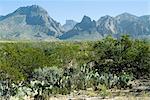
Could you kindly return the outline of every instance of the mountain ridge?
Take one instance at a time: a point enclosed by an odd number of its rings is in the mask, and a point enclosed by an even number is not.
[[[130,36],[135,38],[143,36],[150,36],[150,15],[136,16],[126,12],[113,17],[109,15],[104,16],[100,17],[97,21],[93,20],[89,17],[85,15],[83,17],[80,23],[73,20],[70,20],[66,21],[66,24],[62,25],[58,22],[51,18],[46,10],[41,7],[37,5],[30,5],[32,6],[21,7],[16,10],[13,12],[4,16],[0,16],[0,39],[25,39],[34,40],[63,39],[61,40],[68,39],[91,39],[89,40],[94,39],[93,40],[102,38],[108,35],[116,36],[120,36],[124,34],[129,34]]]
[[[86,29],[88,35],[90,32],[90,31],[87,30],[89,29],[94,30],[96,31],[91,31],[94,33],[99,33],[100,36],[98,37],[103,37],[108,35],[117,36],[117,37],[123,35],[123,34],[127,34],[134,38],[146,36],[148,35],[149,37],[150,33],[150,17],[149,15],[141,16],[140,17],[124,12],[126,13],[123,13],[114,17],[108,15],[100,17],[100,20],[99,18],[97,22],[96,20],[96,25],[93,29],[92,27],[88,28],[88,26],[86,26],[88,29]],[[73,29],[68,32],[67,32],[60,37],[60,38],[65,39],[73,37],[75,35],[79,35],[83,33],[79,30],[77,33],[76,28],[77,27],[80,27],[77,29],[81,29],[82,31],[82,28],[79,24],[82,22],[83,22],[84,16],[82,20],[82,21],[78,23]],[[87,22],[90,22],[89,17],[86,17],[89,19],[83,23],[86,23],[85,25],[89,25],[91,24]],[[76,32],[76,34],[73,34],[72,33],[73,33]],[[69,36],[71,35],[72,34],[72,35],[73,36]],[[68,38],[67,36],[68,34]]]

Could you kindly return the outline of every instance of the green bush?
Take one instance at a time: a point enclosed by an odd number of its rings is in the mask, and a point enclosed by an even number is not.
[[[121,36],[123,37],[119,39],[115,39],[111,37],[108,37],[94,44],[93,49],[95,57],[95,61],[97,62],[96,69],[100,72],[98,73],[104,72],[109,73],[113,73],[118,75],[123,72],[132,73],[133,73],[135,77],[140,78],[138,77],[145,75],[143,76],[149,75],[150,67],[150,48],[149,44],[146,43],[142,40],[140,40],[132,39],[127,36]]]
[[[143,77],[150,77],[150,45],[147,41],[135,39],[131,39],[131,38],[127,36],[123,36],[117,40],[109,36],[99,41],[87,42],[54,42],[50,43],[46,42],[40,42],[24,43],[20,42],[16,43],[0,43],[0,88],[0,95],[5,96],[9,96],[14,95],[18,96],[27,95],[31,95],[39,98],[43,98],[50,95],[55,94],[70,94],[74,90],[85,90],[92,87],[95,90],[99,90],[99,84],[103,92],[102,95],[106,96],[106,91],[104,90],[115,87],[120,88],[127,88],[129,84],[128,84],[130,80],[135,79]],[[49,67],[53,65],[55,67]]]

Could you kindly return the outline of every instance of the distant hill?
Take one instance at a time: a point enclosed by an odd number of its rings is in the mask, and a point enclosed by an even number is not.
[[[113,35],[111,36],[117,37],[124,34],[128,34],[133,37],[135,38],[140,37],[150,37],[150,15],[146,15],[142,16],[139,17],[128,13],[124,13],[114,17],[108,15],[100,17],[100,19],[96,21],[85,15],[82,19],[81,22],[77,22],[73,20],[67,20],[65,24],[63,25],[51,18],[46,10],[41,7],[37,5],[33,5],[31,6],[21,7],[16,10],[13,12],[5,16],[0,16],[0,39],[9,39],[16,40],[14,39],[24,40],[22,39],[29,40],[59,40],[57,39],[66,40],[64,39],[71,40],[95,40],[100,39],[108,35]]]
[[[63,26],[64,30],[67,31],[71,30],[77,23],[76,21],[72,20],[66,20],[66,22]]]

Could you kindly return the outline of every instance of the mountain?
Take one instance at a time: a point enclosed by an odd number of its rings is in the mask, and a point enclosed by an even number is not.
[[[16,10],[13,12],[5,16],[0,16],[0,39],[9,39],[16,40],[14,39],[24,40],[22,39],[29,40],[59,40],[59,39],[63,40],[67,39],[68,40],[95,40],[100,39],[108,35],[112,35],[112,36],[116,37],[120,36],[124,34],[128,34],[133,37],[135,38],[144,37],[150,37],[150,15],[146,15],[142,16],[139,17],[128,13],[123,13],[114,17],[108,15],[100,17],[99,20],[95,21],[96,20],[91,20],[91,18],[85,15],[82,19],[81,22],[77,22],[72,20],[67,20],[65,24],[63,26],[58,22],[51,18],[46,10],[41,7],[37,5],[33,5],[31,6],[21,7]]]
[[[146,16],[141,16],[140,19],[142,22],[145,28],[145,34],[150,36],[150,15],[144,15]]]
[[[19,8],[15,11],[14,12],[2,17],[0,17],[0,37],[6,39],[10,39],[14,38],[14,39],[18,38],[25,39],[41,39],[48,38],[52,37],[53,38],[58,36],[62,34],[63,33],[63,29],[61,25],[50,17],[45,9],[44,9],[37,5],[31,5],[33,6],[21,7]]]
[[[83,40],[88,39],[94,39],[102,37],[98,34],[97,35],[96,22],[95,20],[92,21],[90,17],[86,16],[84,16],[81,22],[76,24],[73,28],[73,29],[70,30],[59,37],[61,39],[69,39],[67,38],[74,39],[80,39],[78,40],[83,39],[81,40],[85,39]]]
[[[91,39],[96,37],[98,38],[103,37],[109,35],[115,36],[116,37],[120,36],[124,34],[127,34],[131,36],[132,37],[137,38],[145,36],[150,36],[150,16],[143,16],[139,17],[128,13],[123,13],[115,17],[112,17],[108,15],[102,17],[97,21],[91,21],[91,18],[86,16],[84,16],[81,22],[76,24],[75,27],[67,32],[60,36],[60,39],[83,39],[84,37],[88,39]]]
[[[72,29],[77,23],[76,21],[72,20],[66,20],[66,22],[63,26],[63,27],[66,32]]]
[[[4,17],[0,15],[0,22],[3,18]]]
[[[126,33],[132,36],[133,37],[138,37],[140,35],[145,34],[144,31],[144,26],[142,25],[144,25],[140,19],[139,17],[132,15],[128,13],[123,13],[123,14],[116,16],[115,19],[117,20],[118,32],[119,33]]]
[[[101,17],[97,22],[97,31],[103,36],[106,34],[113,34],[117,33],[117,27],[116,20],[112,17],[108,15]]]

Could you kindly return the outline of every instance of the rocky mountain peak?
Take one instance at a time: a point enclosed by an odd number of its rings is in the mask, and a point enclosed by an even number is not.
[[[1,31],[2,30],[6,30],[10,25],[11,23],[11,29],[9,33],[14,32],[11,34],[20,34],[20,36],[24,34],[25,34],[26,37],[30,36],[34,36],[33,37],[40,33],[40,35],[43,39],[44,36],[44,38],[48,36],[52,36],[56,37],[64,32],[60,24],[51,18],[46,10],[41,7],[37,5],[30,5],[32,6],[21,7],[16,10],[13,12],[3,17],[1,21],[5,25],[0,26]],[[3,26],[6,25],[5,27],[6,27],[5,29],[1,29],[2,26]],[[19,27],[20,26],[24,28],[17,28],[15,27]]]
[[[98,25],[105,21],[108,21],[106,22],[111,21],[114,19],[114,18],[108,15],[101,17],[97,22]]]
[[[71,39],[69,38],[77,39],[90,38],[90,39],[94,37],[98,38],[101,37],[106,36],[109,34],[119,36],[123,34],[128,34],[134,37],[137,37],[150,34],[150,15],[138,17],[134,15],[127,13],[123,13],[115,17],[112,17],[108,15],[102,17],[97,21],[93,20],[89,17],[85,15],[82,19],[81,22],[78,23],[72,20],[67,20],[63,27],[56,21],[51,18],[46,10],[41,7],[37,5],[30,5],[32,6],[21,7],[12,13],[9,14],[5,16],[0,16],[0,28],[1,32],[0,36],[3,38],[11,39],[12,38],[20,38],[38,39],[36,38],[45,39],[51,37],[62,39]]]
[[[85,15],[84,16],[82,19],[81,23],[91,23],[92,22],[90,17],[89,17]]]
[[[75,25],[76,28],[83,30],[88,30],[94,28],[92,27],[96,27],[96,21],[93,20],[93,22],[90,17],[86,16],[84,16],[81,22]]]
[[[116,28],[116,22],[114,18],[108,15],[101,17],[97,22],[97,31],[103,35],[104,37],[104,34],[109,34],[116,33],[117,29]]]
[[[16,10],[13,14],[27,15],[39,15],[46,14],[47,15],[48,14],[46,10],[41,7],[37,5],[33,5],[31,6],[21,7]]]
[[[128,20],[128,21],[132,20],[133,21],[138,20],[138,17],[129,13],[125,13],[127,12],[123,13],[115,17],[118,21]]]

